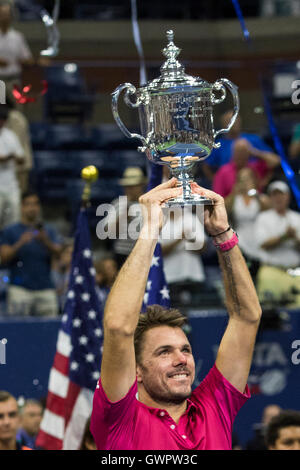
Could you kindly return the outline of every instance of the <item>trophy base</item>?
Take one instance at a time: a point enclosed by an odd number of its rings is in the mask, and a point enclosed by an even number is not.
[[[183,197],[169,199],[169,200],[165,202],[165,207],[180,207],[198,205],[213,205],[213,200],[193,193],[191,196],[184,199]]]

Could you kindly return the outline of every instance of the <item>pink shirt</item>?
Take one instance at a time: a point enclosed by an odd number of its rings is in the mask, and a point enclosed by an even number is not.
[[[216,173],[214,177],[213,184],[213,191],[225,198],[230,194],[236,181],[237,169],[233,162],[229,162],[221,167]],[[258,179],[258,184],[266,174],[265,169],[265,162],[261,161],[248,162],[247,167],[251,168],[255,173]]]
[[[187,401],[187,410],[181,417],[177,425],[165,410],[149,407],[137,400],[137,381],[133,384],[126,396],[119,401],[114,403],[110,402],[106,396],[100,381],[94,395],[93,408],[91,420],[91,431],[94,437],[98,450],[231,450],[231,439],[233,421],[239,410],[250,396],[249,390],[247,385],[244,395],[226,380],[214,365],[200,385],[194,390],[191,396]]]

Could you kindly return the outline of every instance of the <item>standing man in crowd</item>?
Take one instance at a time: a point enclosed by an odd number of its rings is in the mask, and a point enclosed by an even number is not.
[[[32,55],[26,40],[23,35],[23,34],[16,30],[12,27],[13,17],[13,9],[12,2],[8,0],[0,0],[0,80],[4,80],[8,91],[12,91],[14,84],[21,85],[22,69],[23,65],[32,65],[34,62]]]
[[[20,214],[20,189],[17,174],[17,165],[24,163],[24,151],[17,136],[14,131],[6,127],[9,111],[5,105],[1,105],[0,108],[0,229],[10,224],[15,223],[19,220]]]
[[[20,419],[18,405],[16,400],[9,392],[0,390],[0,451],[5,450],[30,450],[29,448],[23,445],[18,441],[16,437],[18,428],[20,424]]]
[[[23,445],[33,449],[35,448],[35,441],[40,428],[40,424],[42,419],[43,413],[43,408],[40,402],[32,399],[28,399],[23,406],[20,411],[21,427],[18,431],[17,436],[17,441]]]
[[[58,304],[53,282],[51,278],[51,260],[53,256],[58,257],[61,251],[61,245],[54,229],[41,221],[41,208],[38,195],[32,192],[23,194],[21,208],[21,221],[6,228],[2,233],[0,239],[0,251],[1,263],[7,265],[10,271],[10,282],[7,299],[7,307],[9,315],[28,315],[55,316],[58,312]]]
[[[176,187],[177,179],[173,178],[148,192],[139,199],[143,215],[143,225],[135,247],[123,266],[114,284],[107,301],[104,316],[104,341],[100,380],[95,391],[91,421],[91,430],[98,449],[134,450],[231,449],[232,427],[236,414],[250,396],[247,383],[261,311],[255,289],[245,262],[237,245],[238,239],[229,227],[223,197],[192,183],[192,188],[195,193],[211,198],[214,204],[205,209],[204,220],[205,229],[213,238],[218,250],[219,260],[224,278],[229,321],[218,351],[215,364],[200,385],[192,393],[192,386],[195,375],[195,364],[190,344],[182,329],[185,319],[178,310],[154,306],[148,307],[146,314],[140,314],[149,271],[154,251],[163,223],[162,207],[167,200],[180,195],[183,189]]]

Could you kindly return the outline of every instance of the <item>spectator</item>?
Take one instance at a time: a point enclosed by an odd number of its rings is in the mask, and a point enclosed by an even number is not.
[[[0,391],[0,450],[30,450],[29,448],[23,445],[18,441],[16,437],[18,428],[20,423],[20,419],[18,405],[16,400],[9,392],[5,391]]]
[[[300,305],[300,276],[293,277],[286,271],[300,266],[300,214],[289,209],[290,195],[290,191],[288,185],[282,181],[275,181],[268,187],[268,193],[270,196],[272,208],[258,215],[255,226],[255,234],[259,248],[259,256],[262,263],[258,273],[258,289],[260,297],[263,298],[267,295],[271,295],[274,300],[278,300],[290,292],[295,291],[295,297],[294,301],[295,305]]]
[[[246,445],[246,450],[268,450],[265,442],[265,436],[267,427],[273,417],[277,416],[281,412],[281,408],[276,404],[272,404],[265,407],[263,411],[261,423],[255,425],[255,437],[249,441]]]
[[[16,173],[18,180],[20,189],[22,193],[28,190],[28,185],[29,173],[32,168],[33,159],[30,133],[29,124],[27,119],[25,115],[18,109],[16,107],[12,99],[7,96],[6,101],[9,111],[8,116],[6,123],[6,128],[14,132],[18,138],[22,147],[24,154],[24,161],[19,163],[16,169]]]
[[[245,138],[235,140],[232,147],[232,157],[229,163],[224,164],[215,174],[213,182],[213,191],[219,194],[225,198],[231,193],[235,184],[238,171],[247,167],[252,168],[255,173],[258,180],[258,186],[259,190],[263,190],[266,179],[266,175],[264,169],[265,165],[271,169],[279,164],[280,160],[275,154],[270,154],[266,152],[256,152],[256,148],[254,150]],[[257,157],[259,155],[262,160],[250,161],[250,156],[255,153]]]
[[[253,170],[247,167],[240,170],[237,174],[237,180],[232,191],[225,200],[226,208],[234,228],[238,232],[240,248],[247,262],[250,273],[255,284],[257,272],[260,264],[258,257],[258,248],[254,234],[254,224],[259,212],[270,208],[270,201],[268,196],[257,191],[257,179]]]
[[[21,419],[21,427],[17,433],[17,441],[23,445],[33,449],[35,448],[35,441],[38,434],[43,413],[43,408],[40,402],[36,400],[27,400],[24,405],[21,409],[20,413]]]
[[[280,157],[272,151],[272,150],[257,134],[246,133],[242,131],[242,121],[240,116],[238,116],[234,124],[229,132],[216,139],[222,145],[218,148],[213,150],[211,154],[200,167],[202,167],[206,177],[211,181],[213,180],[213,176],[220,167],[230,162],[233,151],[233,145],[237,139],[245,139],[249,144],[249,148],[251,152],[249,156],[251,163],[256,162],[260,177],[263,181],[263,186],[266,186],[272,177],[272,171],[274,167],[278,165],[280,161]],[[233,111],[229,110],[221,116],[221,128],[227,128],[233,115]]]
[[[131,252],[137,240],[139,232],[139,227],[141,218],[138,200],[143,193],[146,182],[146,178],[142,170],[138,167],[128,167],[125,171],[124,175],[120,182],[124,189],[125,197],[121,197],[112,201],[112,208],[105,218],[101,221],[101,225],[108,235],[110,239],[114,239],[113,247],[113,251],[119,267],[121,267],[127,257]],[[138,219],[134,224],[134,233],[129,231],[130,225],[137,217]]]
[[[267,428],[266,433],[266,444],[268,450],[300,450],[300,412],[293,410],[285,410],[276,416],[272,418]]]
[[[1,0],[0,7],[0,79],[5,81],[7,90],[11,91],[15,84],[21,85],[22,65],[30,65],[34,63],[33,57],[26,41],[22,33],[19,32],[12,28],[13,14],[11,3],[7,0]]]
[[[93,450],[97,450],[97,448],[94,439],[90,430],[90,417],[87,421],[85,428],[84,433],[81,444],[79,450],[89,450],[89,451]]]
[[[96,288],[99,299],[102,305],[104,306],[108,295],[113,284],[117,276],[118,272],[118,266],[116,260],[110,256],[106,256],[95,262],[96,278]]]
[[[0,108],[0,216],[1,218],[0,229],[10,224],[15,223],[19,220],[20,200],[20,195],[19,184],[16,175],[16,164],[22,164],[24,160],[24,152],[18,138],[14,132],[6,127],[8,115],[8,109],[5,105],[1,105]]]
[[[60,255],[61,248],[56,231],[41,221],[41,208],[38,195],[32,192],[28,192],[22,196],[21,215],[21,222],[11,225],[4,230],[1,237],[0,254],[2,263],[8,266],[10,273],[10,284],[8,290],[7,301],[8,315],[39,315],[56,316],[58,308],[56,294],[50,273],[51,257]]]

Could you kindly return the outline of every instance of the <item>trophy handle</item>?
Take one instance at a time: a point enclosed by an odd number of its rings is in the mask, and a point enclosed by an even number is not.
[[[141,102],[138,98],[135,103],[130,100],[130,95],[136,94],[136,89],[133,84],[128,83],[124,83],[117,87],[112,94],[112,112],[115,120],[117,124],[126,137],[131,138],[137,138],[142,141],[143,145],[147,147],[147,142],[145,138],[141,135],[136,133],[131,133],[124,124],[121,119],[119,115],[118,108],[118,101],[120,93],[124,90],[127,90],[125,94],[124,101],[129,107],[138,108]]]
[[[224,85],[228,88],[232,95],[233,99],[233,106],[234,110],[233,115],[227,128],[218,130],[214,132],[214,139],[220,134],[229,132],[233,125],[237,117],[240,107],[238,91],[238,87],[229,80],[224,78],[222,78],[218,80],[213,84],[213,89],[217,90],[217,91],[222,93],[220,99],[216,98],[213,93],[212,100],[213,104],[217,104],[221,102],[225,99],[226,95],[226,90]],[[215,143],[214,148],[220,147],[220,143]]]

